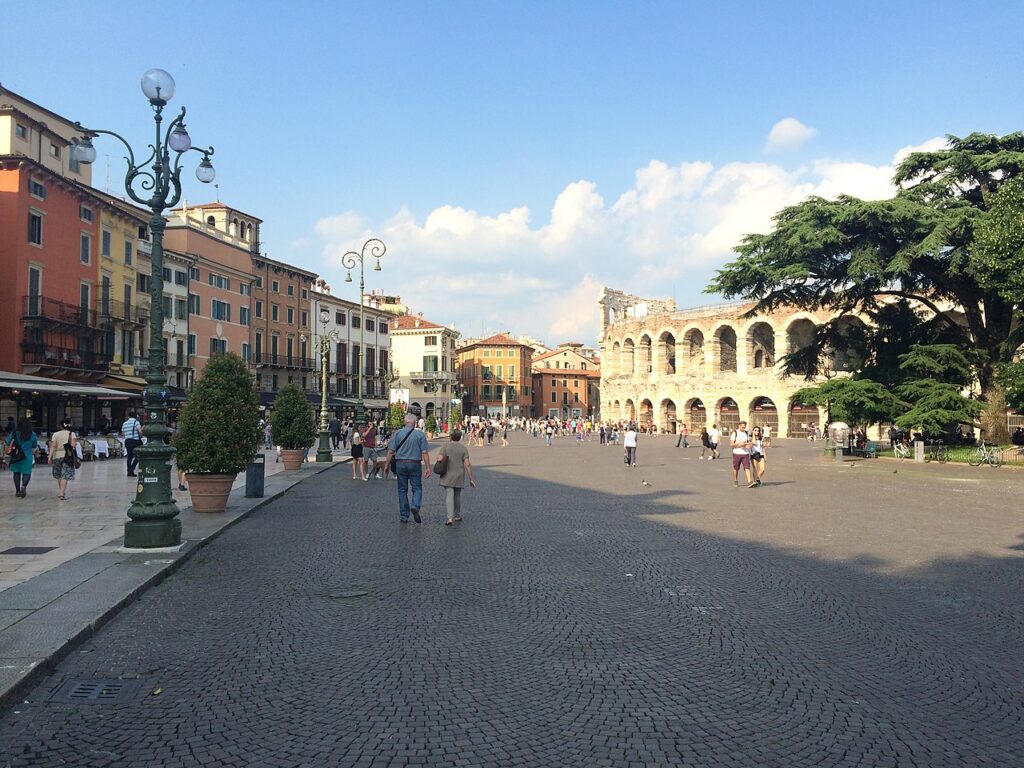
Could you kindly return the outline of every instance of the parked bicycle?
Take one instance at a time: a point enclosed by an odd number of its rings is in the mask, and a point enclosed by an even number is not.
[[[902,442],[898,442],[894,444],[894,451],[895,457],[901,461],[912,456],[913,455],[913,451],[910,445]]]
[[[970,466],[979,466],[984,463],[992,467],[999,467],[1003,461],[1003,453],[1002,449],[995,445],[987,444],[982,440],[981,444],[975,449],[969,453],[967,459]]]
[[[948,450],[946,446],[938,444],[940,445],[929,445],[925,447],[924,460],[926,462],[930,462],[934,459],[940,463],[946,463],[948,459]]]

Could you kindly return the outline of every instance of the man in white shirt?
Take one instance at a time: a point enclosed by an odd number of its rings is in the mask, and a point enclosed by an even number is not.
[[[635,425],[631,423],[625,432],[623,445],[624,445],[626,459],[625,462],[628,466],[636,467],[637,435]]]
[[[718,446],[721,439],[721,432],[714,423],[708,433],[712,456],[711,459],[715,459],[719,458]]]
[[[744,470],[748,488],[753,488],[756,484],[752,481],[751,472],[750,454],[751,438],[746,429],[747,425],[745,421],[740,421],[736,430],[730,435],[730,443],[732,447],[734,486],[738,486],[738,473],[741,466]]]
[[[128,412],[128,417],[123,423],[120,431],[126,442],[124,442],[127,460],[127,476],[134,477],[138,461],[135,455],[135,449],[142,445],[142,424],[136,417],[136,412],[132,410]]]

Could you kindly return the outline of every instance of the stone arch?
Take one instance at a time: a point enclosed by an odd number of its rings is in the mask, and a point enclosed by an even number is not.
[[[677,431],[678,418],[676,405],[674,401],[668,398],[661,400],[659,418],[659,422],[663,430],[674,435]]]
[[[749,420],[751,429],[753,426],[770,427],[770,436],[779,436],[779,416],[777,407],[772,399],[766,396],[759,396],[752,400],[749,407]]]
[[[622,352],[619,370],[620,372],[628,375],[632,375],[636,373],[636,360],[635,343],[631,338],[627,338],[623,341]]]
[[[206,219],[207,226],[214,228],[216,227],[216,219],[213,215],[209,215]]]
[[[637,369],[640,374],[648,374],[653,371],[652,358],[652,340],[649,334],[644,333],[641,337],[639,342],[638,349],[640,357]]]
[[[756,321],[747,328],[745,341],[747,352],[747,364],[748,372],[769,370],[773,369],[776,360],[775,339],[775,331],[771,324],[765,321]]]
[[[787,345],[786,354],[792,354],[810,345],[814,340],[817,327],[817,323],[812,319],[807,317],[797,317],[789,322],[786,327],[786,339]]]
[[[610,408],[610,413],[612,419],[621,420],[623,415],[622,404],[617,398],[612,404]]]
[[[708,426],[706,409],[702,399],[694,397],[687,401],[685,408],[685,414],[688,428],[691,433],[696,432],[705,427]]]
[[[713,335],[714,342],[715,358],[717,362],[717,370],[721,372],[737,372],[737,335],[735,330],[731,325],[725,324],[716,328]]]
[[[608,362],[609,362],[609,374],[612,375],[622,372],[620,370],[622,350],[621,344],[617,341],[615,341],[612,346],[612,352]]]
[[[719,399],[715,407],[715,421],[718,425],[719,430],[725,435],[736,429],[741,419],[738,403],[732,398],[727,396]]]
[[[435,405],[433,401],[427,401],[425,409],[424,418],[428,418],[434,414],[435,409]]]
[[[671,375],[675,374],[677,369],[676,354],[676,339],[674,333],[670,330],[665,330],[658,336],[658,354],[660,365],[660,373]]]
[[[631,398],[627,398],[624,404],[624,411],[623,415],[624,419],[630,422],[635,422],[637,415],[636,406],[634,402]]]
[[[705,343],[704,333],[698,328],[689,328],[684,332],[683,339],[683,353],[687,368],[695,368],[699,369],[703,367],[705,359],[705,351],[704,347]]]
[[[817,406],[795,403],[790,403],[788,415],[787,437],[806,438],[816,425],[820,427],[820,413]]]
[[[639,416],[639,424],[646,425],[654,421],[654,406],[652,402],[649,398],[643,398],[640,404],[638,418]]]

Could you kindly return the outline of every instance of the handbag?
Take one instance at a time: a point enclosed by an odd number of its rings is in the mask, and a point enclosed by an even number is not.
[[[411,427],[408,433],[396,447],[395,451],[389,463],[389,471],[393,474],[397,475],[397,468],[396,455],[414,431]]]
[[[449,458],[447,454],[441,453],[436,460],[432,469],[433,473],[440,477],[445,475],[448,468]]]
[[[630,462],[628,452],[624,452],[623,456],[624,462],[627,466]]]
[[[78,457],[75,449],[69,442],[64,445],[65,456],[64,457],[65,462],[71,464],[75,469],[79,469],[81,466],[81,461]]]
[[[26,456],[16,436],[15,436],[11,443],[8,456],[11,464],[26,460]]]

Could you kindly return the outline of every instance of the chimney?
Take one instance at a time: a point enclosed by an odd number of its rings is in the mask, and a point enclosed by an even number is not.
[[[417,317],[415,321],[415,327],[418,328],[420,327],[421,323],[420,319]]]

